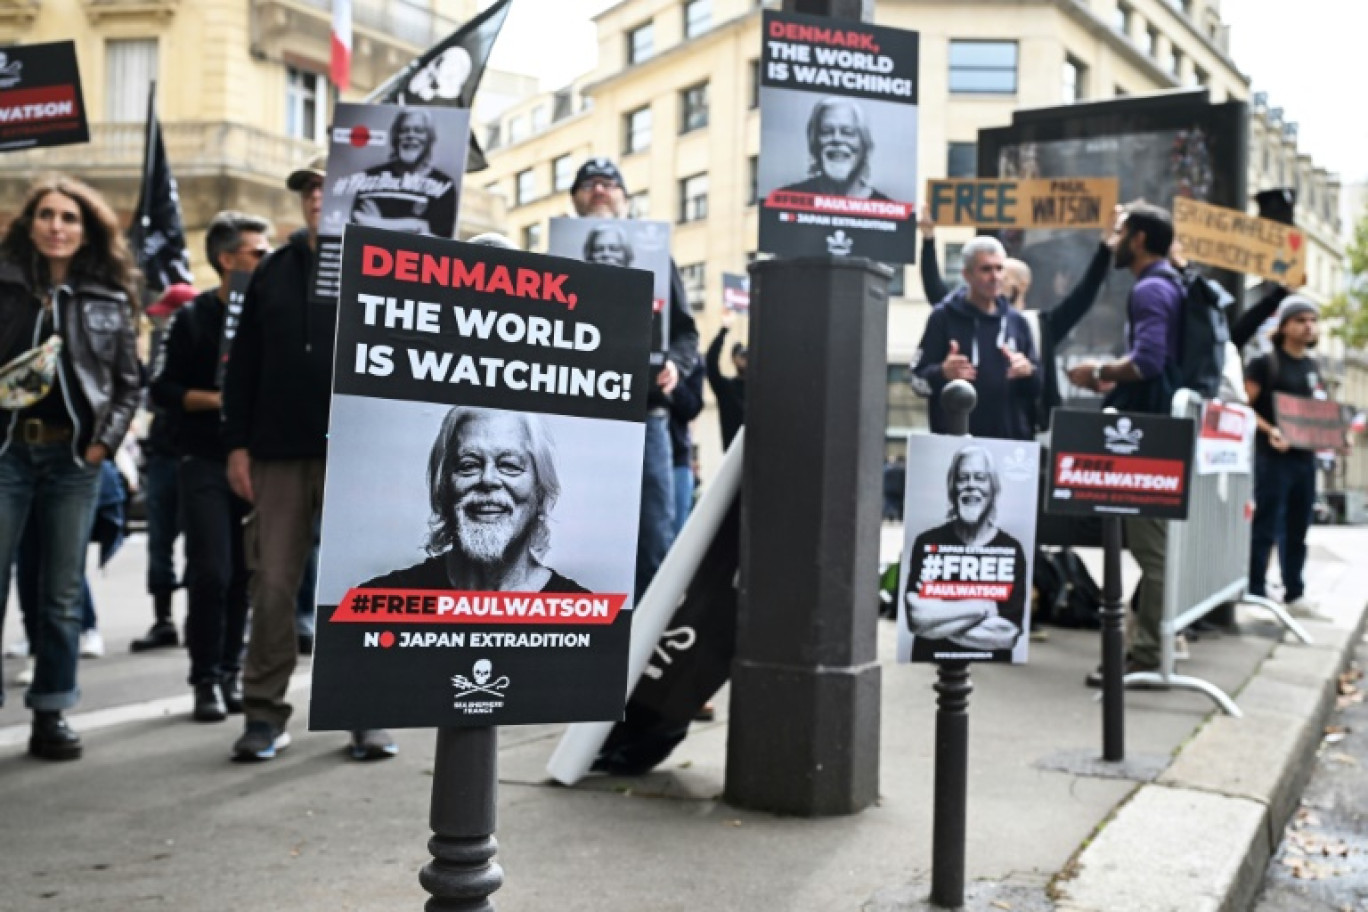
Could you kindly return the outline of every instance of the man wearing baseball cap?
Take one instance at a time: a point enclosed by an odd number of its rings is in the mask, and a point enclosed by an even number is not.
[[[1316,489],[1316,464],[1313,450],[1292,449],[1275,422],[1274,393],[1283,393],[1306,398],[1328,399],[1319,365],[1309,352],[1318,343],[1318,305],[1302,294],[1291,294],[1282,301],[1277,313],[1277,328],[1272,337],[1272,351],[1253,359],[1245,369],[1245,388],[1258,422],[1255,469],[1255,510],[1252,526],[1248,593],[1265,597],[1265,578],[1272,549],[1277,543],[1284,589],[1284,603],[1294,615],[1315,619],[1323,618],[1304,594],[1303,570],[1307,555],[1306,536],[1312,518]]]
[[[311,304],[309,288],[316,250],[327,162],[321,156],[287,176],[286,187],[299,196],[304,226],[261,261],[249,284],[227,366],[222,399],[223,433],[229,484],[235,494],[255,507],[247,522],[245,548],[251,576],[251,631],[243,673],[244,732],[231,749],[234,761],[268,761],[291,742],[286,726],[292,711],[285,694],[297,661],[296,596],[312,549],[322,500],[336,321],[336,304]],[[354,731],[350,749],[356,760],[384,759],[398,750],[386,731]]]

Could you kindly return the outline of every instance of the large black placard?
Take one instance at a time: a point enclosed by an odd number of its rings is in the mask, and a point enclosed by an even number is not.
[[[1195,427],[1193,420],[1152,415],[1056,409],[1052,416],[1047,511],[1056,514],[1091,516],[1101,515],[1181,519],[1187,518]]]
[[[74,41],[68,40],[42,44],[5,47],[0,53],[0,151],[89,142],[89,134]]]

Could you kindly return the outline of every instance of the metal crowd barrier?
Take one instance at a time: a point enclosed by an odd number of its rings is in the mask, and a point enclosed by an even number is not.
[[[1169,521],[1164,584],[1164,614],[1160,630],[1161,658],[1159,671],[1127,674],[1125,680],[1128,686],[1137,684],[1195,690],[1207,695],[1227,714],[1241,718],[1242,713],[1230,696],[1207,680],[1175,673],[1177,635],[1216,608],[1229,603],[1244,604],[1266,610],[1304,644],[1313,642],[1307,632],[1279,603],[1247,593],[1254,474],[1197,474],[1195,466],[1191,478],[1189,518],[1185,521]],[[1174,397],[1172,416],[1193,419],[1201,428],[1203,401],[1197,393],[1183,388]]]

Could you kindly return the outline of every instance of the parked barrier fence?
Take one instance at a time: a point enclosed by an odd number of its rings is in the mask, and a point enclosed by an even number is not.
[[[1127,674],[1126,686],[1145,685],[1195,690],[1207,695],[1226,713],[1237,718],[1243,715],[1231,697],[1206,679],[1176,673],[1176,636],[1219,606],[1233,603],[1246,604],[1267,611],[1304,644],[1313,642],[1309,635],[1277,602],[1248,593],[1248,582],[1254,476],[1250,473],[1197,474],[1195,467],[1191,478],[1189,519],[1169,522],[1164,584],[1164,613],[1160,631],[1161,658],[1159,671]],[[1198,394],[1184,388],[1175,395],[1172,412],[1175,417],[1194,419],[1200,428],[1205,404]]]

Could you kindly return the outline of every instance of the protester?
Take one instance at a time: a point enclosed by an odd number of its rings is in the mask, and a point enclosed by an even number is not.
[[[203,722],[223,721],[229,712],[241,712],[243,700],[239,675],[248,608],[248,574],[243,552],[242,527],[251,505],[230,490],[226,473],[227,454],[220,433],[222,397],[219,385],[220,364],[228,303],[229,272],[252,272],[269,250],[269,223],[258,217],[229,211],[216,214],[206,230],[206,257],[220,278],[219,287],[201,293],[178,313],[165,338],[151,388],[152,398],[174,425],[188,566],[186,639],[190,657],[189,680],[194,696],[192,719]]]
[[[673,469],[672,478],[674,497],[674,531],[676,536],[683,527],[692,507],[695,488],[693,464],[694,446],[689,424],[702,412],[705,367],[700,359],[676,387],[670,401],[670,431]]]
[[[245,543],[247,564],[253,569],[250,590],[253,617],[243,677],[245,727],[231,754],[238,761],[268,761],[291,742],[286,726],[293,709],[284,697],[297,662],[296,599],[321,509],[337,305],[314,305],[309,302],[309,282],[313,267],[322,202],[324,160],[318,159],[288,175],[286,187],[299,196],[305,226],[290,236],[289,241],[262,260],[246,291],[239,327],[232,344],[222,394],[223,442],[227,452],[227,477],[234,494],[253,505]],[[383,730],[353,731],[350,752],[358,760],[382,759],[398,752],[392,738]]]
[[[706,366],[708,383],[717,402],[723,447],[727,449],[744,423],[745,403],[745,380],[748,361],[748,349],[742,342],[732,344],[730,353],[735,376],[727,377],[721,370],[720,359],[727,335],[736,320],[735,312],[728,311],[723,315],[721,328],[710,345],[706,355]]]
[[[133,265],[113,212],[97,192],[75,179],[57,175],[33,186],[0,243],[0,364],[10,364],[57,337],[62,345],[56,357],[35,356],[0,381],[0,403],[9,412],[0,458],[0,592],[9,592],[11,561],[30,513],[38,515],[41,561],[40,607],[32,644],[36,672],[24,700],[33,713],[29,753],[41,759],[69,760],[81,757],[83,745],[62,714],[78,702],[77,663],[81,625],[81,581],[91,523],[99,492],[100,466],[116,452],[138,406],[140,389],[132,301]]]
[[[962,271],[966,284],[947,297],[930,315],[913,365],[912,384],[915,391],[928,398],[931,432],[945,434],[949,428],[939,395],[948,382],[961,378],[973,384],[979,399],[970,416],[970,433],[978,437],[1032,440],[1034,407],[1040,388],[1035,352],[1027,322],[1002,294],[1005,252],[996,238],[977,237],[964,246]]]
[[[173,594],[180,584],[174,561],[174,545],[181,532],[179,499],[178,460],[175,443],[171,439],[170,422],[159,405],[148,401],[153,416],[150,427],[141,444],[144,465],[148,563],[147,590],[153,599],[154,623],[147,633],[131,642],[130,649],[134,652],[177,646],[179,642],[172,609]],[[161,354],[170,319],[197,294],[192,285],[176,284],[169,287],[146,311],[154,324],[152,344],[154,352]]]
[[[1255,470],[1255,512],[1253,516],[1248,594],[1266,598],[1266,574],[1272,549],[1277,544],[1286,607],[1295,615],[1313,619],[1325,619],[1313,602],[1306,598],[1303,571],[1307,556],[1306,537],[1314,510],[1316,486],[1316,452],[1291,448],[1277,425],[1273,394],[1280,393],[1307,398],[1328,399],[1320,364],[1310,353],[1318,341],[1319,308],[1309,298],[1297,293],[1286,298],[1278,309],[1272,351],[1253,359],[1245,370],[1245,388],[1258,423]]]
[[[1119,238],[1114,255],[1115,268],[1130,270],[1137,280],[1127,301],[1128,353],[1121,359],[1105,363],[1086,361],[1071,368],[1067,374],[1074,385],[1106,395],[1104,406],[1134,413],[1169,414],[1173,395],[1182,382],[1178,362],[1183,303],[1181,278],[1167,259],[1174,237],[1172,218],[1166,210],[1140,201],[1126,206],[1118,221]],[[1126,520],[1126,538],[1131,552],[1143,574],[1136,591],[1137,619],[1126,662],[1126,674],[1159,669],[1165,559],[1167,546],[1167,519],[1131,518]],[[1101,687],[1100,669],[1087,677],[1088,686]]]
[[[654,379],[648,398],[635,597],[639,600],[651,582],[671,543],[675,527],[672,482],[672,462],[669,433],[669,400],[680,380],[691,372],[698,359],[698,334],[686,304],[686,294],[681,277],[672,259],[671,266],[669,332],[666,361]],[[626,218],[628,210],[625,188],[621,173],[615,163],[608,158],[596,157],[587,160],[578,171],[570,191],[576,214],[581,217]]]

